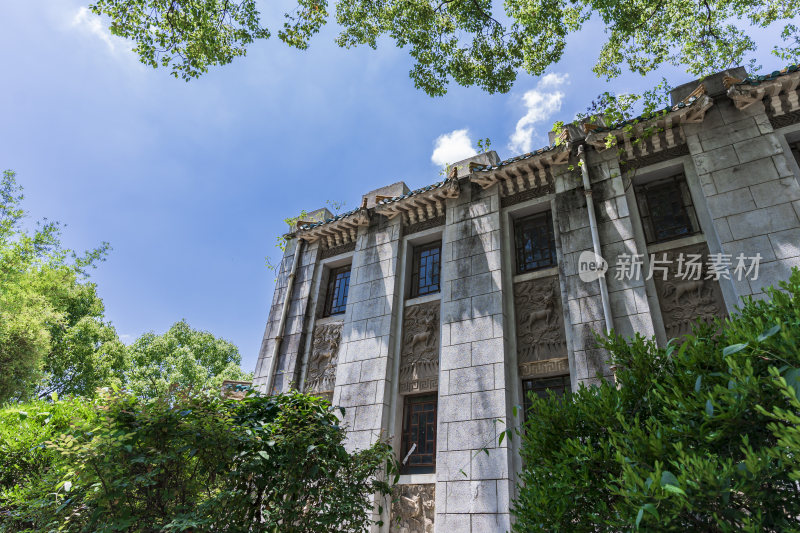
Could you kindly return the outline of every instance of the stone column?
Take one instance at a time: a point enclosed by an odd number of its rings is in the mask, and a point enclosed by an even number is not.
[[[559,264],[560,274],[566,283],[566,306],[568,310],[569,322],[567,329],[567,335],[572,352],[574,372],[571,376],[573,391],[582,383],[588,385],[597,383],[597,375],[607,378],[613,375],[607,362],[609,355],[605,350],[597,347],[595,332],[603,333],[605,326],[598,281],[585,282],[578,276],[578,259],[581,253],[587,250],[591,251],[593,247],[585,194],[582,188],[577,187],[577,177],[565,168],[556,178],[555,218],[559,226],[563,262]],[[617,250],[603,249],[604,254],[614,254]],[[596,205],[595,207],[599,223],[601,209]],[[601,232],[601,246],[604,241]]]
[[[440,366],[437,447],[436,530],[481,533],[510,531],[509,496],[512,482],[509,478],[510,456],[506,441],[498,445],[498,434],[507,428],[509,413],[506,391],[509,380],[509,365],[505,364],[504,314],[502,301],[499,198],[496,186],[484,191],[462,186],[461,197],[448,202],[447,223],[443,237],[442,294],[442,337]]]
[[[757,102],[739,111],[727,97],[718,97],[701,124],[684,126],[691,155],[699,178],[716,235],[707,235],[710,253],[720,252],[733,255],[733,266],[738,253],[750,256],[760,253],[762,258],[758,280],[732,280],[735,296],[726,295],[728,306],[738,303],[738,297],[757,294],[766,286],[788,279],[792,266],[800,266],[800,186],[787,161],[793,154],[784,152],[782,144],[771,126],[762,102]]]
[[[275,378],[273,388],[278,391],[286,391],[292,386],[296,386],[301,363],[300,353],[304,344],[305,327],[309,311],[308,306],[318,248],[318,243],[304,245],[289,305],[289,311],[275,369]],[[275,290],[254,376],[254,388],[263,393],[267,392],[266,387],[285,297],[288,286],[288,279],[297,246],[297,239],[293,238],[288,241],[279,267]]]
[[[392,378],[391,374],[393,355],[390,348],[394,342],[394,323],[402,313],[395,313],[398,303],[398,253],[400,237],[400,217],[390,222],[383,221],[379,225],[361,229],[352,261],[350,287],[342,332],[333,398],[333,404],[345,408],[344,423],[348,433],[347,447],[351,450],[367,448],[379,439],[388,437],[387,428]]]

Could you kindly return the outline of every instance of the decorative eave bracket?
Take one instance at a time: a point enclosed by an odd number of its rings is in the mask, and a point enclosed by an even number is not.
[[[756,85],[752,85],[746,81],[731,78],[727,78],[723,81],[728,88],[727,94],[731,99],[737,109],[743,110],[755,103],[767,99],[766,103],[770,106],[776,115],[797,111],[800,107],[800,100],[797,89],[800,84],[800,70],[782,75],[770,80],[761,81]]]
[[[568,164],[570,152],[565,144],[558,147],[536,154],[528,154],[521,156],[516,160],[492,169],[483,170],[479,169],[474,170],[470,176],[471,181],[484,189],[498,183],[500,187],[501,196],[505,197],[528,190],[537,190],[547,191],[554,188],[554,182],[551,167]]]
[[[370,211],[364,203],[359,209],[348,215],[330,222],[309,228],[304,230],[301,226],[309,223],[298,221],[296,232],[297,237],[311,243],[320,241],[328,248],[332,248],[338,246],[355,242],[358,234],[358,228],[370,225],[371,215]]]
[[[440,186],[405,197],[393,201],[389,199],[382,199],[375,208],[376,213],[384,215],[390,219],[401,216],[404,224],[408,225],[439,217],[445,215],[446,202],[447,198],[457,198],[460,194],[460,188],[457,177],[449,177]]]
[[[682,124],[701,123],[704,119],[707,111],[714,103],[712,98],[705,94],[705,87],[701,84],[697,89],[665,114],[633,124],[631,128],[620,127],[613,130],[597,131],[590,131],[586,137],[586,142],[599,151],[603,151],[613,146],[621,146],[625,153],[624,157],[629,160],[634,158],[652,154],[681,145],[686,142],[684,134],[680,127]],[[615,139],[613,143],[608,143],[609,135]],[[650,130],[649,135],[645,130]],[[641,142],[646,139],[647,143]]]

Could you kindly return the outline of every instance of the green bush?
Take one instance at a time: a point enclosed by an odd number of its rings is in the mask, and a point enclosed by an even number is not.
[[[43,524],[52,518],[51,504],[63,490],[59,485],[65,473],[58,452],[47,448],[45,443],[70,430],[70,426],[77,421],[94,419],[95,414],[91,405],[80,398],[60,401],[35,401],[9,406],[0,410],[0,531],[19,531],[36,526],[35,530],[47,530]],[[22,506],[25,510],[23,518],[18,511]]]
[[[68,531],[73,532],[156,531],[294,532],[363,531],[372,523],[373,495],[390,492],[384,475],[396,472],[389,445],[379,442],[367,450],[351,454],[343,447],[344,433],[328,401],[296,393],[268,397],[251,395],[238,402],[209,394],[189,394],[173,391],[152,401],[127,393],[105,393],[93,402],[94,417],[74,417],[72,428],[30,439],[30,444],[50,462],[49,475],[38,473],[17,480],[17,492],[26,498],[9,498],[0,503],[0,531]],[[12,459],[15,468],[22,464]]]
[[[567,398],[533,399],[522,438],[523,471],[518,496],[512,507],[516,531],[616,532],[621,531],[800,531],[800,274],[796,269],[782,290],[770,290],[768,301],[745,301],[739,313],[715,326],[699,326],[679,345],[673,341],[663,350],[646,338],[624,339],[615,335],[603,341],[617,367],[617,384],[605,383],[595,388],[582,388]]]

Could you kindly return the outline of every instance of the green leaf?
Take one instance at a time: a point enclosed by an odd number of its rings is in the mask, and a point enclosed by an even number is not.
[[[258,455],[260,455],[264,460],[269,459],[270,456],[268,452],[263,450],[259,451],[258,450]]]
[[[699,392],[701,388],[702,382],[702,376],[698,376],[695,382],[695,384],[694,388],[695,392]]]
[[[638,530],[640,523],[644,514],[644,509],[640,508],[637,514],[637,516],[635,522],[635,526]]]
[[[498,440],[498,446],[501,445],[505,437],[505,431],[501,433]]]
[[[663,488],[669,485],[678,486],[680,485],[676,477],[669,471],[663,471],[662,474],[660,483]]]
[[[764,332],[757,337],[757,342],[761,342],[772,336],[781,330],[781,325],[779,324],[775,326]]]
[[[742,350],[747,347],[749,343],[741,343],[728,346],[723,349],[723,356],[727,356],[738,352]]]
[[[679,487],[672,485],[667,485],[663,487],[665,491],[676,494],[680,494],[686,496],[686,494],[684,490]]]
[[[710,399],[709,398],[706,402],[705,407],[705,412],[709,417],[713,417],[714,411],[714,406]]]

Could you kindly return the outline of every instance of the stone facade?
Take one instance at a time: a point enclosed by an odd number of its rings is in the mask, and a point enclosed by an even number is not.
[[[661,345],[688,332],[694,320],[709,320],[731,313],[742,296],[761,297],[763,287],[788,278],[791,268],[800,265],[800,168],[796,160],[800,138],[799,71],[743,82],[744,69],[734,69],[675,89],[672,109],[652,121],[656,133],[645,137],[642,123],[632,128],[570,127],[560,143],[501,163],[493,151],[455,164],[446,180],[413,192],[400,182],[364,194],[361,208],[335,217],[326,212],[293,228],[280,269],[253,385],[262,391],[295,388],[330,398],[333,404],[344,407],[349,448],[356,449],[389,438],[404,466],[385,531],[420,532],[503,532],[511,528],[510,506],[521,465],[516,442],[498,442],[498,432],[521,423],[524,392],[562,386],[568,389],[614,379],[607,354],[596,345],[595,334],[612,329],[624,335],[654,336]],[[584,279],[585,253],[595,250],[613,266],[621,257],[640,257],[641,275]],[[710,258],[727,259],[732,272],[738,255],[760,256],[758,278],[716,275]],[[331,290],[346,290],[346,308],[337,315],[328,311]],[[617,139],[617,148],[606,148],[609,134]],[[677,279],[695,265],[695,277]],[[588,189],[583,184],[582,169],[587,169]]]

